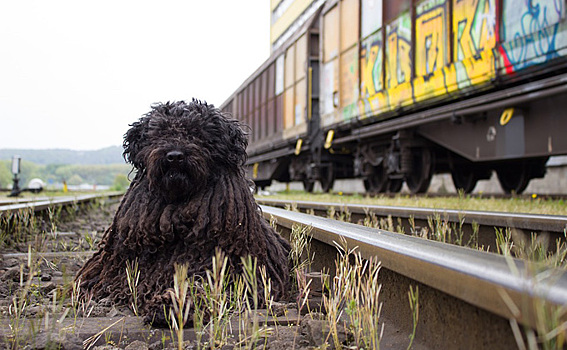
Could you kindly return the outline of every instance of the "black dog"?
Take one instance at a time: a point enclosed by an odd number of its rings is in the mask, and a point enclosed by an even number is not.
[[[246,160],[247,138],[238,121],[227,117],[213,106],[194,100],[190,103],[178,102],[155,105],[150,112],[131,125],[124,139],[124,156],[135,168],[137,172],[117,211],[111,226],[105,233],[98,252],[80,269],[75,278],[81,285],[82,292],[97,299],[108,297],[115,303],[130,306],[133,302],[125,275],[126,263],[138,260],[140,275],[137,303],[140,311],[150,321],[163,322],[163,306],[169,309],[170,300],[166,289],[173,287],[174,264],[188,264],[190,275],[204,275],[206,270],[211,268],[216,249],[220,248],[227,257],[231,273],[242,272],[241,257],[251,256],[257,258],[258,266],[264,265],[272,286],[272,294],[276,300],[284,298],[289,291],[289,244],[274,231],[262,217],[242,168]]]

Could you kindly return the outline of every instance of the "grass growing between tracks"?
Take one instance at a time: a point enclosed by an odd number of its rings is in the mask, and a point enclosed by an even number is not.
[[[60,244],[62,249],[66,251],[73,250],[83,250],[88,248],[92,249],[95,245],[95,234],[87,234],[80,240],[80,244],[73,247],[68,247],[66,242],[56,240],[58,232],[58,225],[63,222],[69,222],[74,220],[83,213],[93,210],[99,210],[107,215],[111,214],[103,208],[107,205],[104,200],[94,200],[87,203],[80,203],[74,202],[64,206],[54,205],[49,207],[46,213],[40,214],[36,214],[33,208],[27,207],[15,211],[0,213],[0,249],[5,249],[25,251],[27,246],[26,242],[39,239],[44,244]],[[55,247],[38,245],[37,241],[34,247],[39,252],[49,250],[62,250]]]
[[[7,343],[0,342],[0,348],[18,349],[30,344],[34,345],[42,332],[53,332],[55,338],[64,334],[58,331],[63,321],[72,320],[72,327],[78,327],[77,322],[88,313],[85,303],[78,301],[78,286],[72,282],[74,276],[66,271],[68,265],[62,264],[63,257],[52,259],[43,257],[43,253],[60,252],[80,252],[93,249],[96,245],[99,238],[96,231],[85,232],[77,239],[71,235],[62,235],[58,228],[78,219],[83,214],[92,211],[97,211],[109,216],[104,200],[97,200],[87,203],[73,203],[64,207],[54,205],[48,208],[46,212],[38,214],[31,208],[24,208],[19,210],[0,214],[0,250],[4,253],[27,253],[26,260],[0,273],[0,296],[10,301],[6,304],[4,299],[0,305],[1,317],[7,320],[11,335],[4,339]],[[62,280],[57,284],[52,283],[52,278]],[[4,261],[0,257],[0,268]],[[9,258],[8,260],[18,260],[18,258]]]
[[[377,261],[365,262],[356,254],[356,248],[339,247],[334,278],[318,283],[321,274],[312,274],[311,263],[314,257],[311,251],[308,227],[294,227],[291,260],[293,267],[291,272],[294,283],[292,303],[275,303],[270,296],[271,285],[264,270],[256,265],[253,259],[244,259],[244,273],[229,281],[226,257],[218,251],[212,269],[203,277],[187,276],[182,266],[178,266],[170,297],[175,301],[171,310],[165,310],[170,321],[170,337],[162,337],[160,349],[186,348],[189,344],[198,349],[218,349],[229,346],[241,349],[264,348],[272,341],[280,341],[284,337],[287,349],[305,347],[305,338],[301,333],[301,327],[319,324],[315,346],[327,348],[337,345],[342,348],[362,347],[377,350],[384,324],[379,323],[381,287],[375,282],[381,265]],[[31,211],[23,210],[3,219],[0,224],[7,236],[2,245],[2,252],[26,252],[26,257],[1,277],[9,287],[9,304],[0,305],[1,317],[9,323],[9,334],[0,343],[0,349],[16,349],[36,345],[47,340],[47,346],[59,347],[60,340],[78,335],[88,318],[97,316],[98,309],[106,305],[93,300],[79,300],[79,284],[73,282],[73,272],[66,270],[66,266],[83,264],[81,259],[64,262],[43,257],[42,253],[63,251],[80,252],[94,249],[101,235],[85,232],[73,235],[74,239],[62,244],[60,228],[69,220],[83,220],[81,215],[89,209],[96,211],[106,210],[100,202],[90,206],[73,206],[68,209],[51,209],[45,215],[37,216]],[[128,317],[141,319],[137,314],[137,289],[140,273],[134,260],[124,266],[124,280],[128,282],[133,300],[129,307],[133,312],[103,326],[101,331],[82,341],[85,348],[93,348],[97,342],[122,347],[128,344],[124,322]],[[319,303],[313,303],[315,292],[313,284],[327,284]],[[188,340],[183,337],[183,330],[188,327],[187,321],[191,322],[195,337]],[[43,281],[45,275],[54,273],[61,278],[56,284]],[[323,314],[320,306],[324,301],[330,311]],[[148,339],[153,330],[147,327]],[[260,299],[266,300],[265,305],[260,305]]]
[[[491,251],[503,255],[528,261],[537,270],[556,269],[567,271],[567,227],[564,231],[563,238],[557,238],[555,242],[550,242],[547,234],[539,235],[532,233],[527,236],[511,228],[500,229],[495,227],[495,247],[484,246],[479,244],[479,225],[474,222],[472,224],[472,233],[468,234],[464,233],[464,216],[460,217],[458,222],[451,222],[438,213],[427,218],[428,226],[418,228],[415,224],[414,218],[409,216],[407,226],[401,218],[394,221],[392,217],[379,218],[373,213],[368,213],[363,221],[358,223],[367,227],[379,229],[441,242],[470,248],[483,251]],[[328,207],[327,217],[338,221],[351,222],[351,213],[345,208]],[[298,211],[294,204],[286,206],[286,210]],[[548,249],[550,245],[556,248],[553,250]],[[406,227],[409,227],[409,232],[406,232]]]
[[[257,195],[257,198],[268,199],[277,199],[293,201],[306,201],[331,202],[344,204],[351,203],[366,205],[400,206],[441,209],[469,210],[503,212],[554,215],[567,215],[567,203],[564,199],[555,200],[542,198],[536,195],[529,198],[521,197],[497,198],[493,196],[471,195],[461,193],[457,196],[438,197],[418,196],[406,194],[398,194],[392,197],[384,195],[370,196],[357,194],[353,195],[343,195],[339,193],[308,193],[301,191],[285,191],[267,195]]]

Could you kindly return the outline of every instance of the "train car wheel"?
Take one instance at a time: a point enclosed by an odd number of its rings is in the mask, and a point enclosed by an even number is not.
[[[385,192],[388,188],[388,177],[383,166],[373,167],[373,173],[367,177],[364,181],[364,185],[367,192],[373,194]]]
[[[364,187],[366,192],[372,194],[374,193],[372,189],[372,185],[370,183],[368,179],[364,179],[363,182]]]
[[[312,193],[314,189],[314,185],[315,183],[313,180],[305,179],[303,181],[304,190],[309,193]]]
[[[401,179],[390,179],[387,184],[387,191],[390,193],[398,193],[401,189],[403,185],[403,180]]]
[[[528,185],[530,180],[531,180],[529,168],[524,161],[519,163],[508,164],[497,169],[497,176],[501,186],[505,193],[512,193],[521,194],[525,189]]]
[[[420,149],[417,149],[412,155],[412,171],[405,176],[406,183],[412,194],[421,193],[425,193],[430,185],[432,174],[432,158],[431,151],[427,148]]]
[[[474,189],[478,181],[478,177],[475,172],[471,169],[466,167],[458,167],[453,169],[451,173],[454,185],[457,190],[462,189],[466,193],[471,193]]]
[[[332,189],[334,182],[335,176],[334,171],[332,165],[322,167],[320,171],[320,181],[323,193],[324,192],[328,192]]]

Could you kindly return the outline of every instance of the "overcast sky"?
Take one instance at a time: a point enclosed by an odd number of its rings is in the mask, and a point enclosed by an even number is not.
[[[80,150],[92,150],[120,144],[129,125],[149,110],[152,103],[197,98],[219,106],[269,55],[269,0],[168,0],[144,1],[102,0],[92,1],[72,0],[0,1],[0,148],[66,148]]]

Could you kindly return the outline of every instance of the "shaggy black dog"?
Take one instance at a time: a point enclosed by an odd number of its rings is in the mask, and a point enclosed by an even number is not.
[[[272,285],[272,294],[276,300],[284,298],[289,290],[289,265],[288,260],[289,244],[274,231],[262,217],[242,168],[246,158],[247,139],[238,121],[228,118],[213,106],[194,100],[188,104],[183,101],[156,105],[126,132],[124,142],[124,157],[138,170],[117,211],[111,226],[105,233],[98,252],[80,269],[75,278],[81,285],[81,291],[86,295],[93,296],[95,300],[109,297],[114,303],[131,306],[133,302],[125,276],[126,262],[138,261],[140,274],[137,305],[147,321],[160,323],[164,321],[163,305],[168,310],[171,302],[167,290],[173,286],[174,264],[188,264],[190,275],[204,275],[206,270],[211,268],[215,249],[220,248],[227,257],[232,274],[242,272],[241,257],[251,256],[257,258],[258,266],[264,265]]]

